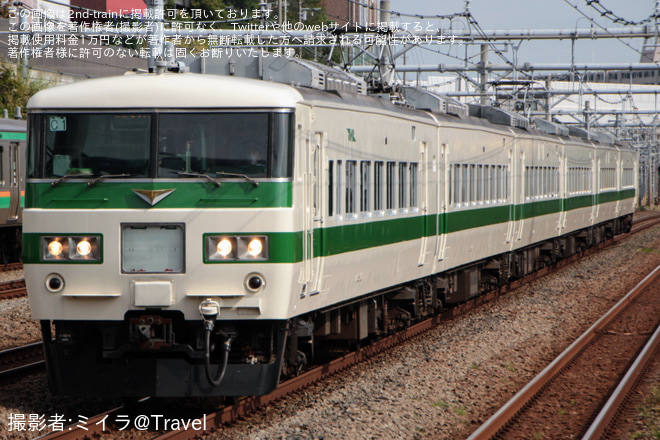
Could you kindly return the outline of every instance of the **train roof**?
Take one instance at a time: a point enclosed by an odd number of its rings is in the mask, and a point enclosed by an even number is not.
[[[165,73],[161,74],[132,74],[81,81],[44,90],[36,94],[29,100],[27,108],[31,111],[42,109],[94,109],[193,108],[291,108],[304,98],[293,88],[282,84],[258,80],[217,75],[184,73]],[[139,98],[135,93],[139,90]]]
[[[0,132],[26,132],[27,121],[22,119],[18,119],[0,118]]]

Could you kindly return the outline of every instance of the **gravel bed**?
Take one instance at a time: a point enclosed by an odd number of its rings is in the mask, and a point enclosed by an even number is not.
[[[533,377],[645,275],[651,268],[660,264],[660,227],[654,227],[625,242],[551,276],[524,287],[367,362],[284,399],[208,437],[222,439],[340,439],[403,438],[456,439],[465,438]],[[45,375],[40,374],[9,384],[0,384],[0,439],[33,438],[48,432],[8,432],[8,422],[11,414],[43,414],[47,420],[57,414],[63,414],[77,422],[77,415],[90,416],[116,406],[120,402],[109,399],[78,399],[54,398],[49,393]],[[29,342],[39,337],[39,326],[30,320],[27,298],[0,301],[1,343],[7,347]]]

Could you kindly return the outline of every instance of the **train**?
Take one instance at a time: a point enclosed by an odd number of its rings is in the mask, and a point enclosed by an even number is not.
[[[19,110],[13,119],[9,119],[7,111],[0,120],[0,264],[14,263],[20,261],[22,251],[21,244],[21,237],[22,213],[24,205],[25,189],[25,165],[27,138],[27,121],[22,118]]]
[[[159,66],[155,72],[87,80],[38,92],[28,102],[28,157],[23,233],[23,262],[32,316],[41,323],[50,387],[55,395],[119,396],[123,398],[264,395],[276,388],[281,378],[295,375],[317,359],[342,347],[365,344],[629,230],[637,199],[638,153],[605,136],[544,121],[531,121],[500,108],[463,104],[418,88],[399,87],[391,93],[372,94],[364,80],[329,67],[284,57],[252,60],[194,60],[171,67]]]

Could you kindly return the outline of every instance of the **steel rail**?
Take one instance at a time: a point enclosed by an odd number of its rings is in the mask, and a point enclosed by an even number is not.
[[[0,351],[0,366],[2,366],[2,370],[0,370],[0,380],[4,380],[8,378],[34,370],[45,366],[45,362],[43,359],[43,350],[41,342],[37,342]],[[5,369],[5,365],[10,365],[10,367]],[[33,360],[36,358],[42,358],[35,361]],[[25,360],[31,360],[26,363]]]
[[[646,368],[657,352],[660,347],[660,327],[659,325],[653,335],[619,384],[586,433],[581,440],[594,440],[602,438],[606,431],[613,421],[631,391],[640,377],[642,377]]]
[[[121,406],[90,418],[86,419],[84,425],[78,424],[67,426],[60,431],[54,431],[39,437],[35,440],[75,440],[97,438],[102,438],[102,435],[108,430],[104,421],[108,420],[108,425],[112,424],[116,417],[111,417],[117,414],[126,407]]]
[[[24,278],[20,280],[15,280],[7,282],[0,283],[0,299],[9,299],[26,296],[27,292],[25,283]]]
[[[647,286],[660,277],[660,266],[658,266],[640,282],[624,297],[575,341],[550,364],[492,416],[467,439],[470,440],[483,440],[490,439],[497,435],[516,414],[557,374],[582,350],[597,336],[599,331],[615,318],[617,314],[642,293]]]

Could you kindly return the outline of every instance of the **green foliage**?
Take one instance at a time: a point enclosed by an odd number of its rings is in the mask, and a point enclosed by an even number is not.
[[[5,109],[9,110],[10,114],[13,114],[15,107],[21,107],[24,118],[26,113],[25,111],[29,98],[41,89],[45,88],[45,84],[41,81],[28,78],[26,79],[17,74],[14,68],[10,65],[2,64],[0,67],[0,109]]]
[[[200,9],[207,12],[210,16],[214,17],[218,17],[218,13],[216,11],[220,10],[224,10],[226,7],[225,3],[221,0],[193,0],[191,3],[191,7],[194,9]],[[206,18],[202,18],[199,20],[209,20]]]

